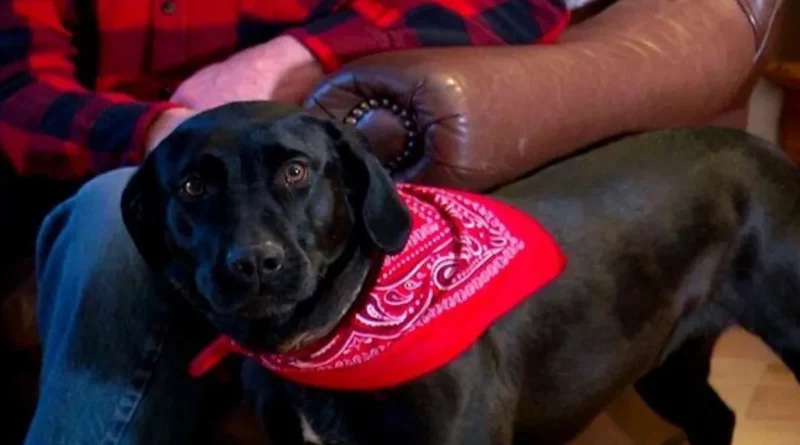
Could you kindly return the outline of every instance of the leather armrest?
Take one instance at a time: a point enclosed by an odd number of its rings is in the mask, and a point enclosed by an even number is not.
[[[507,183],[551,161],[611,136],[654,128],[693,124],[710,119],[729,105],[752,70],[756,46],[752,27],[736,0],[622,0],[597,16],[569,29],[558,45],[476,48],[445,48],[379,54],[354,62],[322,84],[306,103],[310,109],[356,125],[363,131],[378,155],[399,179],[471,190],[484,190]]]

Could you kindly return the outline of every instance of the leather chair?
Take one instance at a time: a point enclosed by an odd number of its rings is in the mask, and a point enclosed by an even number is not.
[[[379,156],[398,179],[482,191],[505,184],[582,149],[623,134],[673,126],[714,125],[745,127],[747,101],[759,74],[780,16],[782,0],[597,0],[573,14],[573,22],[558,44],[532,47],[443,48],[373,55],[350,64],[320,84],[306,104],[313,112],[328,115],[362,129]],[[0,344],[16,351],[36,351],[32,293],[29,289],[12,294],[0,307],[0,320],[4,320]],[[241,413],[225,417],[219,443],[257,443],[259,435]],[[26,393],[10,403],[30,403],[35,391],[35,366],[26,359],[5,370],[14,380],[17,392]],[[660,438],[648,433],[649,439],[627,443],[662,443],[669,435]],[[606,438],[585,443],[624,443]]]
[[[732,115],[737,115],[736,125],[743,125],[741,112],[758,76],[782,0],[621,0],[614,2],[601,0],[592,4],[593,11],[576,11],[573,24],[555,46],[434,49],[370,56],[345,67],[316,90],[306,105],[312,109],[355,124],[366,133],[376,151],[400,179],[482,191],[504,184],[584,147],[621,134],[657,128],[703,124],[715,121],[730,125]]]

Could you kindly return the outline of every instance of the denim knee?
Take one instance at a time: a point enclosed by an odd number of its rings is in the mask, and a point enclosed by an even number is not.
[[[45,347],[55,312],[61,312],[62,318],[71,318],[66,312],[73,312],[94,319],[118,316],[122,308],[115,304],[115,300],[131,294],[151,292],[151,282],[148,271],[131,240],[122,222],[120,208],[120,196],[134,169],[126,168],[101,175],[86,184],[72,197],[58,206],[45,218],[37,240],[36,255],[36,270],[39,287],[38,304],[38,320]],[[123,306],[131,303],[120,301]]]
[[[83,243],[95,243],[101,240],[104,234],[106,238],[119,234],[115,229],[114,224],[121,222],[119,210],[119,201],[123,190],[134,170],[133,168],[123,168],[99,176],[88,182],[73,196],[54,208],[44,219],[38,235],[36,249],[37,277],[41,272],[41,268],[46,266],[51,250],[65,230],[69,231],[66,237],[72,242],[79,241]],[[111,229],[111,232],[100,231],[96,233],[78,230],[88,226],[106,229]]]

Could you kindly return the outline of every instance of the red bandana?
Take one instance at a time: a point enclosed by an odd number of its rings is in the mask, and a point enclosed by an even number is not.
[[[227,337],[221,337],[196,358],[190,369],[192,376],[202,375],[232,351],[258,359],[263,366],[284,377],[301,384],[337,390],[371,390],[395,386],[422,376],[446,364],[468,349],[495,321],[560,274],[565,266],[565,259],[552,238],[535,220],[510,206],[486,196],[415,185],[403,184],[397,186],[400,195],[412,214],[413,228],[403,252],[385,258],[377,282],[367,295],[360,298],[334,331],[327,337],[304,349],[285,355],[259,355],[248,352]]]

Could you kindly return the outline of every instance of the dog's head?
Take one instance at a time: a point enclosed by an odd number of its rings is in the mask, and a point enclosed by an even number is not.
[[[182,124],[156,148],[132,177],[122,196],[123,221],[142,256],[155,271],[163,274],[220,330],[254,350],[277,351],[298,347],[329,332],[358,295],[377,252],[393,253],[403,248],[410,229],[410,217],[388,176],[356,130],[305,114],[296,108],[265,102],[241,102],[203,112]]]

